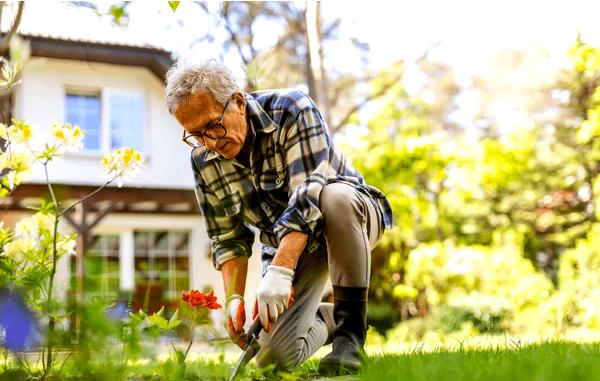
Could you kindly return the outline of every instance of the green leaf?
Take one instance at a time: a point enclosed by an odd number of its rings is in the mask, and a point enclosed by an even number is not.
[[[180,1],[168,1],[168,3],[173,12],[175,12],[179,5]]]
[[[178,365],[179,363],[180,365],[185,363],[185,353],[180,350],[175,349],[175,354],[177,361]]]
[[[53,158],[61,156],[57,153],[57,151],[58,147],[54,145],[50,145],[46,143],[43,151],[38,156],[39,159],[44,159],[50,162]]]
[[[166,330],[170,329],[168,327],[168,323],[166,319],[158,314],[159,313],[155,313],[146,319],[147,323],[148,322],[149,326],[156,326],[162,329]]]
[[[140,308],[137,314],[130,313],[130,316],[137,319],[141,320],[145,320],[148,317],[146,313],[141,309]]]
[[[128,16],[125,9],[126,5],[112,5],[109,10],[108,12],[113,18],[114,23],[117,25],[122,26],[126,25],[127,21],[127,16]]]
[[[170,330],[176,328],[179,324],[180,326],[181,321],[177,319],[178,317],[178,308],[169,320],[168,324],[168,328]]]

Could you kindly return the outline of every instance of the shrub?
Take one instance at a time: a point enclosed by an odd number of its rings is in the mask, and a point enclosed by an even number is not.
[[[470,321],[483,332],[500,330],[506,324],[506,320],[530,308],[534,308],[550,298],[553,288],[549,279],[542,273],[536,270],[529,260],[525,259],[516,244],[497,244],[488,247],[480,246],[456,246],[450,241],[421,245],[411,252],[406,265],[405,281],[407,286],[415,288],[424,295],[430,308],[435,311],[437,307],[448,306],[439,312],[443,317],[453,311],[458,315],[452,319]],[[450,329],[447,325],[445,330]]]
[[[397,312],[392,304],[388,302],[382,302],[380,303],[369,303],[368,312],[368,324],[374,328],[379,334],[385,335],[388,330],[392,328],[399,317]]]

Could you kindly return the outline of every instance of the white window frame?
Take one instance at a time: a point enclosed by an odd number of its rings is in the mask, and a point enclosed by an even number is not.
[[[111,128],[110,123],[111,111],[109,108],[110,103],[109,101],[111,94],[120,93],[126,93],[138,95],[142,97],[143,110],[142,111],[142,143],[143,147],[133,147],[144,155],[148,157],[150,140],[149,138],[148,97],[148,92],[140,89],[122,88],[96,87],[92,87],[72,85],[64,85],[63,100],[65,107],[62,117],[66,119],[66,97],[68,94],[79,95],[98,95],[100,99],[100,149],[88,149],[84,147],[78,154],[80,156],[100,156],[109,152],[113,149],[110,145],[111,141]]]

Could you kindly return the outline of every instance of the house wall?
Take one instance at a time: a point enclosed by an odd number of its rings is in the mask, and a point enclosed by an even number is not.
[[[146,159],[145,168],[128,184],[129,186],[190,189],[193,184],[189,158],[190,150],[181,140],[181,128],[173,117],[169,114],[164,101],[164,84],[146,68],[45,58],[31,58],[24,66],[22,73],[22,83],[17,87],[14,115],[17,119],[24,119],[39,131],[41,138],[49,139],[51,124],[65,122],[65,88],[70,87],[81,87],[97,89],[102,92],[119,91],[133,91],[143,93],[145,101],[145,145],[143,153]],[[99,169],[99,162],[104,153],[65,153],[66,160],[58,160],[50,165],[50,174],[52,181],[58,183],[91,185],[102,184],[105,180]],[[42,166],[36,166],[32,174],[31,182],[44,182],[44,175]]]

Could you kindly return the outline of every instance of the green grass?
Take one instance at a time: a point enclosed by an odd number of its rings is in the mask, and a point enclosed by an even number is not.
[[[422,380],[426,381],[439,380],[465,381],[488,380],[532,381],[571,380],[600,380],[600,343],[592,344],[582,344],[563,342],[536,344],[511,349],[463,350],[452,351],[442,350],[430,353],[392,354],[371,357],[364,365],[359,376],[359,380],[374,380],[379,381],[394,380],[413,381]]]
[[[403,354],[394,353],[371,355],[366,361],[356,379],[361,380],[385,381],[389,380],[412,381],[422,380],[467,381],[489,380],[516,381],[522,380],[533,381],[573,380],[589,381],[600,380],[600,343],[587,344],[568,342],[549,342],[524,346],[512,341],[511,350],[499,345],[489,349],[473,349],[461,344],[453,349],[439,349],[432,352],[424,352],[420,347]],[[214,381],[228,380],[235,363],[227,356],[223,354],[210,357],[200,357],[187,363],[185,377],[180,376],[178,365],[170,361],[131,364],[124,369],[105,361],[88,365],[82,369],[83,364],[76,362],[67,365],[60,376],[55,376],[52,380],[71,380],[75,381],[110,380],[144,381],[149,380],[191,380]],[[291,374],[277,373],[272,369],[260,370],[251,363],[237,381],[261,381],[265,380],[308,381],[318,379],[318,357],[308,361]],[[30,379],[15,369],[4,372],[0,369],[0,380],[8,380],[12,381]]]

